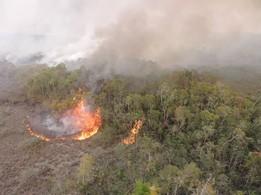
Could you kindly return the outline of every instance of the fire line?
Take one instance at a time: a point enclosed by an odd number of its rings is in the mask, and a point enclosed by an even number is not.
[[[94,111],[90,111],[86,109],[87,102],[83,99],[78,102],[78,103],[74,108],[66,112],[61,116],[64,117],[69,117],[73,118],[73,124],[72,124],[74,128],[79,129],[79,132],[75,134],[66,136],[50,137],[46,135],[39,133],[32,128],[30,123],[28,122],[26,126],[27,126],[27,131],[28,131],[30,135],[34,136],[44,141],[59,140],[68,140],[66,139],[73,140],[83,140],[87,139],[96,134],[99,130],[101,126],[102,122],[101,113],[99,108]]]
[[[140,120],[136,120],[133,127],[130,132],[129,136],[122,140],[122,143],[128,145],[134,144],[136,142],[137,136],[139,133],[140,129],[141,129],[143,124],[143,120],[141,118]]]

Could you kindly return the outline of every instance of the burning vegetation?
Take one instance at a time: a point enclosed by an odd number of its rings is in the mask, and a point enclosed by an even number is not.
[[[86,100],[82,99],[76,104],[76,105],[73,109],[69,110],[63,114],[61,116],[58,120],[55,125],[51,124],[46,125],[45,127],[47,127],[46,131],[55,131],[60,128],[63,128],[64,132],[64,134],[54,135],[56,136],[44,135],[43,131],[42,133],[38,132],[37,129],[34,129],[31,124],[32,123],[28,122],[27,127],[28,132],[33,136],[45,141],[58,140],[65,140],[69,139],[76,140],[84,140],[96,134],[101,126],[102,122],[101,113],[99,107],[95,110],[91,110],[88,106]],[[74,132],[71,135],[70,132]]]
[[[140,129],[141,129],[143,124],[143,120],[136,120],[133,127],[130,132],[129,136],[122,140],[122,144],[123,143],[127,145],[134,144],[136,142],[137,136],[139,133]]]
[[[259,183],[260,157],[259,142],[261,103],[260,95],[243,96],[209,75],[192,71],[178,71],[166,73],[153,78],[149,75],[143,78],[116,76],[94,83],[93,74],[84,69],[69,71],[63,66],[49,67],[42,71],[28,83],[28,99],[35,103],[39,103],[60,114],[51,116],[43,111],[39,114],[34,114],[33,120],[29,120],[28,131],[31,135],[46,141],[57,140],[84,140],[96,134],[104,123],[102,133],[97,138],[90,149],[93,153],[80,164],[84,168],[76,182],[80,192],[84,194],[124,194],[133,191],[159,189],[159,194],[220,194],[255,193],[259,192]],[[90,97],[91,94],[93,102],[86,102],[82,97]],[[90,84],[96,90],[90,90],[86,83]],[[103,148],[98,153],[93,147]],[[130,120],[134,125],[129,129]],[[128,145],[128,147],[122,147],[122,143]],[[98,108],[91,107],[94,103]],[[212,170],[218,170],[214,175]],[[226,183],[224,188],[224,178]]]

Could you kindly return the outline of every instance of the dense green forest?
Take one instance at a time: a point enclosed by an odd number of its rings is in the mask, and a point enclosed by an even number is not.
[[[102,148],[102,152],[94,156],[87,154],[82,158],[78,172],[73,179],[64,185],[65,191],[73,189],[83,194],[124,194],[147,195],[196,194],[200,195],[223,194],[260,194],[261,164],[260,142],[261,138],[261,97],[257,90],[246,93],[232,88],[214,75],[185,70],[153,74],[141,77],[113,75],[107,79],[97,80],[95,85],[87,85],[92,73],[83,68],[69,72],[63,64],[52,68],[44,68],[29,81],[27,87],[27,97],[29,101],[42,104],[59,112],[73,105],[73,98],[79,89],[84,90],[83,94],[102,110],[103,126],[98,135],[94,136],[91,140],[93,147]],[[135,121],[142,119],[144,122],[135,144],[127,145],[122,144],[121,140],[127,136]]]

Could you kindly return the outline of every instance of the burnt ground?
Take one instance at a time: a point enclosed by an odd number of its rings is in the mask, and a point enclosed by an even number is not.
[[[25,127],[25,119],[27,115],[33,112],[33,107],[21,102],[12,103],[4,101],[0,103],[0,195],[24,194],[28,195],[33,194],[77,194],[76,190],[74,191],[71,183],[77,172],[81,158],[85,153],[89,153],[91,140],[83,141],[47,142],[42,141],[29,135]],[[66,191],[68,184],[70,187],[70,191]]]
[[[27,115],[31,116],[39,112],[39,106],[31,105],[26,102],[24,86],[24,80],[32,75],[16,73],[17,69],[13,66],[0,63],[0,195],[32,195],[65,194],[78,194],[74,183],[82,156],[89,153],[98,154],[97,150],[91,146],[91,139],[83,141],[61,141],[45,142],[31,136],[26,130],[25,123]],[[19,72],[31,73],[34,72],[23,68]],[[36,72],[40,67],[36,67]]]

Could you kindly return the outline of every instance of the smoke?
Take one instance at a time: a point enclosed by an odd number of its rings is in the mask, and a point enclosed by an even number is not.
[[[257,0],[186,0],[144,0],[139,5],[126,11],[120,18],[117,23],[97,32],[97,36],[101,43],[91,58],[93,63],[113,65],[116,70],[124,67],[127,71],[136,65],[126,66],[126,62],[133,60],[152,61],[164,67],[194,67],[204,65],[260,65],[261,56],[260,52],[261,46],[261,27],[259,24],[261,17],[261,3]]]
[[[75,135],[83,131],[87,133],[99,128],[98,119],[96,115],[97,111],[92,105],[93,104],[88,104],[84,103],[79,109],[79,104],[78,106],[67,111],[62,114],[54,114],[47,110],[46,111],[42,110],[38,110],[29,116],[27,118],[27,122],[31,130],[35,133],[43,136],[49,138],[58,138]]]
[[[118,13],[122,8],[128,5],[132,1],[126,1],[114,0],[110,1],[102,0],[93,1],[89,0],[29,0],[24,1],[16,0],[0,0],[0,58],[3,58],[16,64],[21,63],[37,62],[42,63],[58,63],[67,60],[75,60],[86,56],[95,48],[97,43],[93,37],[96,27],[106,25],[115,20]]]
[[[226,65],[259,65],[261,58],[261,27],[259,23],[261,16],[261,4],[259,0],[148,0],[125,1],[115,0],[110,1],[100,0],[96,1],[82,0],[59,0],[55,1],[49,0],[44,1],[36,0],[21,1],[17,0],[1,0],[0,5],[0,56],[15,63],[28,63],[32,61],[44,63],[56,63],[64,61],[74,61],[91,66],[104,66],[105,72],[115,72],[125,73],[134,72],[155,63],[165,67],[213,65],[221,64]]]
[[[36,129],[36,127],[39,128],[38,131],[42,131],[42,133],[44,133],[49,136],[53,136],[53,137],[57,136],[72,135],[77,133],[81,131],[75,127],[73,124],[73,117],[70,117],[68,116],[57,119],[50,115],[46,115],[42,120],[43,121],[38,121],[35,119],[31,121],[33,121],[31,125],[33,125]]]

